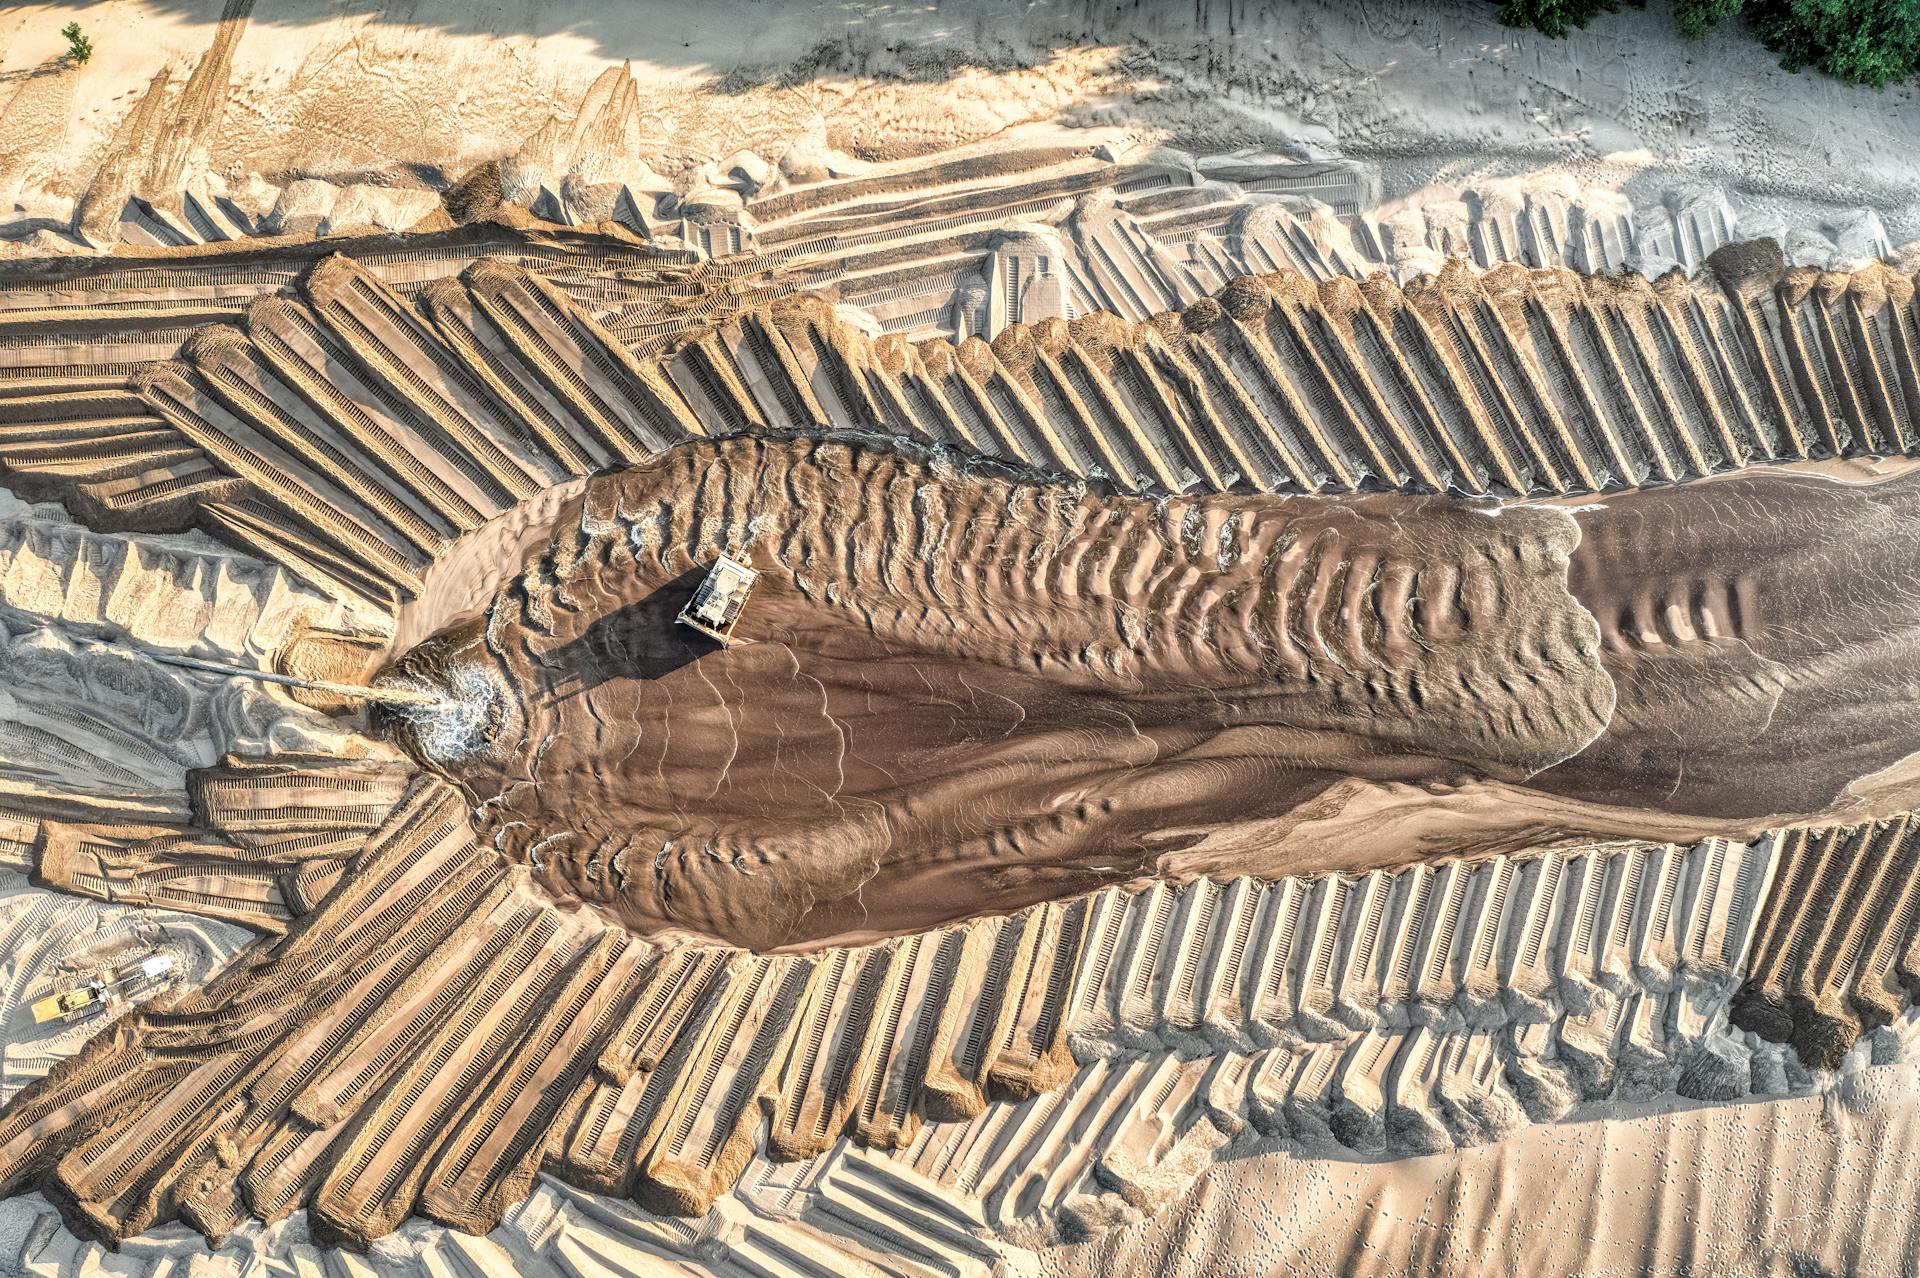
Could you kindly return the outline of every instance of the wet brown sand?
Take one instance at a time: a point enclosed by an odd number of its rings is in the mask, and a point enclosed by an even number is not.
[[[384,677],[448,689],[449,710],[391,726],[406,746],[466,791],[486,832],[559,898],[589,901],[637,930],[692,933],[765,950],[908,931],[1121,882],[1361,782],[1393,787],[1518,786],[1577,805],[1620,804],[1707,820],[1826,808],[1851,781],[1920,749],[1911,713],[1920,483],[1898,479],[1865,489],[1776,474],[1614,498],[1574,511],[1401,496],[1130,498],[880,445],[742,439],[682,446],[640,468],[601,475],[559,513],[550,539],[479,620],[420,644]],[[672,623],[708,563],[724,550],[763,571],[730,649]]]

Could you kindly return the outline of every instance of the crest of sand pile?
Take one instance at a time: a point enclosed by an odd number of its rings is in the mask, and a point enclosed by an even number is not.
[[[1583,1122],[1518,1130],[1496,1145],[1409,1160],[1324,1160],[1281,1146],[1241,1145],[1213,1165],[1184,1205],[1079,1243],[1033,1250],[958,1229],[936,1235],[917,1179],[901,1182],[900,1208],[915,1215],[873,1219],[880,1182],[821,1179],[817,1189],[724,1199],[697,1223],[655,1219],[629,1204],[545,1182],[493,1232],[481,1238],[415,1220],[362,1259],[313,1246],[300,1215],[271,1230],[244,1230],[215,1253],[176,1226],[130,1242],[115,1254],[65,1233],[51,1207],[30,1197],[0,1204],[5,1236],[21,1239],[18,1261],[32,1273],[73,1278],[109,1262],[141,1278],[190,1262],[237,1270],[256,1262],[335,1273],[433,1274],[455,1269],[496,1278],[647,1272],[800,1278],[916,1274],[931,1255],[951,1274],[1138,1274],[1235,1272],[1234,1264],[1292,1266],[1309,1273],[1474,1275],[1493,1265],[1526,1272],[1577,1272],[1612,1263],[1637,1273],[1788,1274],[1808,1264],[1870,1278],[1894,1278],[1915,1266],[1916,1242],[1909,1218],[1885,1209],[1886,1184],[1912,1150],[1913,1067],[1906,1061],[1852,1071],[1832,1091],[1760,1105],[1610,1105]]]
[[[837,322],[829,306],[747,263],[680,264],[635,250],[608,278],[618,300],[583,306],[588,280],[490,261],[460,268],[490,238],[514,255],[563,264],[588,250],[592,238],[477,234],[307,266],[301,255],[261,272],[246,253],[167,268],[148,289],[241,273],[246,325],[212,331],[199,326],[242,309],[229,301],[183,326],[155,294],[101,312],[83,288],[18,294],[39,329],[0,346],[11,372],[0,427],[17,433],[8,481],[69,502],[109,527],[168,528],[196,522],[384,611],[413,594],[441,548],[541,490],[694,436],[742,431],[882,430],[913,440],[1111,482],[1127,490],[1337,491],[1382,488],[1547,497],[1710,475],[1755,462],[1906,452],[1914,384],[1912,282],[1881,266],[1843,275],[1788,269],[1767,243],[1722,251],[1702,277],[1651,282],[1507,268],[1479,275],[1460,268],[1401,287],[1387,280],[1310,282],[1289,273],[1241,279],[1183,311],[1138,324],[1103,315],[1010,328],[992,344],[874,340]],[[342,378],[384,425],[372,436],[333,397],[321,369]],[[329,475],[328,457],[371,450],[373,466]],[[104,452],[110,463],[76,480],[67,458]],[[305,269],[298,297],[250,298]],[[134,361],[171,354],[181,360],[134,375]],[[45,321],[65,312],[82,327],[48,333]],[[101,283],[144,278],[103,265]],[[425,471],[423,458],[441,459],[452,480]]]

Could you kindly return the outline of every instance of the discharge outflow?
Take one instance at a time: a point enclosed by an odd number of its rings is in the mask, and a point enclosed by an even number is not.
[[[384,685],[372,686],[310,679],[257,670],[172,654],[146,653],[156,661],[188,669],[279,684],[342,697],[396,705],[434,707],[441,704],[441,698],[430,691]]]

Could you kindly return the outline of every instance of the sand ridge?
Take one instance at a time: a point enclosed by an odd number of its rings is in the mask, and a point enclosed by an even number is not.
[[[362,753],[242,753],[189,775],[190,823],[161,834],[79,812],[34,818],[21,844],[67,890],[211,900],[279,942],[115,1025],[0,1113],[7,1186],[41,1186],[76,1230],[115,1239],[178,1217],[213,1237],[302,1208],[324,1238],[365,1247],[416,1213],[484,1230],[528,1192],[549,1147],[572,1182],[674,1214],[708,1211],[752,1165],[762,1142],[803,1166],[841,1138],[878,1150],[914,1147],[930,1121],[999,1124],[1123,1110],[1146,1125],[1099,1159],[1101,1181],[1136,1211],[1160,1202],[1249,1122],[1369,1151],[1504,1131],[1516,1112],[1555,1119],[1575,1097],[1672,1088],[1718,1097],[1799,1087],[1905,999],[1914,865],[1902,822],[1675,849],[1552,850],[1265,884],[1249,879],[1105,888],[874,944],[759,954],[661,930],[650,940],[573,905],[596,859],[555,860],[548,886],[473,830],[469,799],[377,745]],[[1057,672],[1127,692],[1190,657],[1191,631],[1127,627],[1183,608],[1180,585],[1253,572],[1255,538],[1293,504],[1409,555],[1490,546],[1494,595],[1539,574],[1554,615],[1584,622],[1583,662],[1644,661],[1723,633],[1766,653],[1779,590],[1745,598],[1739,578],[1628,625],[1667,598],[1654,573],[1621,599],[1608,558],[1688,577],[1695,493],[1721,511],[1777,501],[1865,500],[1899,507],[1912,476],[1853,487],[1775,476],[1762,461],[1903,447],[1908,287],[1883,268],[1841,278],[1786,272],[1765,248],[1721,258],[1712,277],[1575,296],[1570,324],[1614,324],[1621,298],[1713,310],[1725,347],[1655,345],[1631,323],[1611,348],[1614,413],[1694,397],[1645,454],[1726,476],[1667,490],[1645,469],[1575,512],[1434,495],[1415,474],[1416,438],[1327,332],[1369,293],[1265,276],[1150,325],[1097,316],[1053,331],[1069,364],[1131,370],[1048,418],[1021,412],[1022,341],[891,347],[848,331],[819,300],[767,301],[778,275],[632,254],[644,297],[695,300],[623,335],[535,268],[471,260],[475,239],[442,235],[423,259],[457,264],[416,302],[346,256],[306,266],[297,293],[249,303],[248,324],[187,333],[173,362],[138,370],[66,337],[31,348],[43,374],[8,385],[24,423],[129,418],[183,482],[165,486],[151,466],[74,481],[51,453],[25,454],[20,474],[136,524],[217,529],[350,605],[336,626],[430,596],[435,557],[501,519],[500,543],[525,543],[521,503],[595,470],[521,597],[566,631],[621,612],[648,577],[599,567],[637,548],[659,563],[750,526],[743,497],[811,473],[786,534],[856,553],[769,583],[775,621],[828,612],[857,656],[876,637],[952,653],[931,608],[875,613],[857,586],[886,579],[888,514],[830,494],[860,467],[946,466],[946,521],[958,593],[991,603],[1037,581],[1081,590],[1083,641],[1056,652]],[[1575,437],[1524,426],[1516,402],[1554,331],[1496,323],[1490,301],[1569,276],[1452,273],[1404,292],[1473,314],[1430,370],[1490,458],[1531,459],[1512,493],[1574,492]],[[1029,453],[1055,419],[1066,437],[1219,460],[1248,438],[1355,460],[1348,477],[1412,490],[1343,496],[1193,495],[1066,478],[1074,453]],[[1257,323],[1263,345],[1239,346],[1285,413],[1225,414],[1207,394],[1175,395],[1156,342],[1189,358]],[[1874,666],[1843,596],[1786,630],[1800,661],[1824,642]],[[1125,568],[1048,567],[1022,550],[1115,545],[1084,534],[1096,516],[1139,544]],[[372,657],[384,632],[286,637],[297,668]],[[1714,976],[1677,1004],[1665,939],[1679,910]],[[1325,637],[1358,616],[1363,652],[1385,651],[1327,574],[1299,574]],[[980,617],[983,668],[1023,668],[1046,643],[993,641],[997,603]],[[904,445],[793,439],[805,423],[897,427]],[[1841,553],[1864,580],[1900,548],[1865,523]],[[1793,338],[1804,326],[1850,334],[1878,378]],[[245,255],[177,263],[155,284],[254,269]],[[1798,1053],[1732,1034],[1730,996],[1761,956],[1737,1015]],[[501,238],[563,259],[586,241],[535,231]],[[761,437],[682,443],[739,429],[718,406],[752,407]],[[1672,535],[1612,537],[1643,505]],[[1188,1060],[1102,1065],[1160,1042]],[[1115,610],[1099,592],[1142,589],[1154,608]],[[1555,385],[1584,414],[1601,402],[1572,377]],[[125,425],[73,432],[81,451]],[[730,448],[752,464],[701,467]],[[1800,551],[1761,543],[1760,565]],[[1004,467],[1048,460],[1048,478]],[[1837,873],[1840,893],[1801,890]]]

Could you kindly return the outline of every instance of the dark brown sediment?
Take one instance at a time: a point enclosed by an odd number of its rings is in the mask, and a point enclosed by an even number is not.
[[[1914,699],[1912,569],[1920,480],[1858,486],[1756,471],[1709,485],[1625,494],[1576,512],[1402,496],[1131,498],[882,444],[738,438],[690,445],[593,481],[486,618],[423,646],[392,673],[444,687],[461,710],[400,727],[412,750],[465,789],[484,828],[559,898],[592,901],[643,933],[675,929],[762,949],[916,930],[1151,874],[1168,858],[1294,812],[1338,782],[1516,785],[1568,803],[1566,838],[1597,808],[1635,806],[1674,827],[1825,815],[1853,783],[1920,750],[1911,716],[1885,713]],[[764,571],[735,648],[716,647],[671,621],[716,553],[748,556]],[[1413,854],[1381,842],[1380,861]]]
[[[557,894],[604,904],[639,931],[673,927],[758,948],[814,944],[848,932],[896,933],[1131,879],[1215,829],[1284,812],[1339,777],[1415,781],[1486,775],[1519,782],[1580,749],[1604,727],[1612,704],[1593,625],[1564,587],[1574,525],[1561,512],[1518,509],[1496,520],[1467,505],[1428,498],[1131,498],[882,444],[739,438],[684,447],[593,481],[485,620],[430,642],[390,672],[493,707],[485,742],[450,728],[446,714],[400,727],[411,748],[466,789],[485,828]],[[719,551],[750,558],[762,572],[734,647],[722,649],[672,621]]]
[[[1894,767],[1920,749],[1914,724],[1920,701],[1920,510],[1920,476],[1902,475],[1858,485],[1777,469],[1753,470],[1704,484],[1634,492],[1578,514],[1583,541],[1571,560],[1571,588],[1600,624],[1602,664],[1618,688],[1618,706],[1606,732],[1577,756],[1534,779],[1533,787],[1571,799],[1715,818],[1818,817],[1859,781]]]

